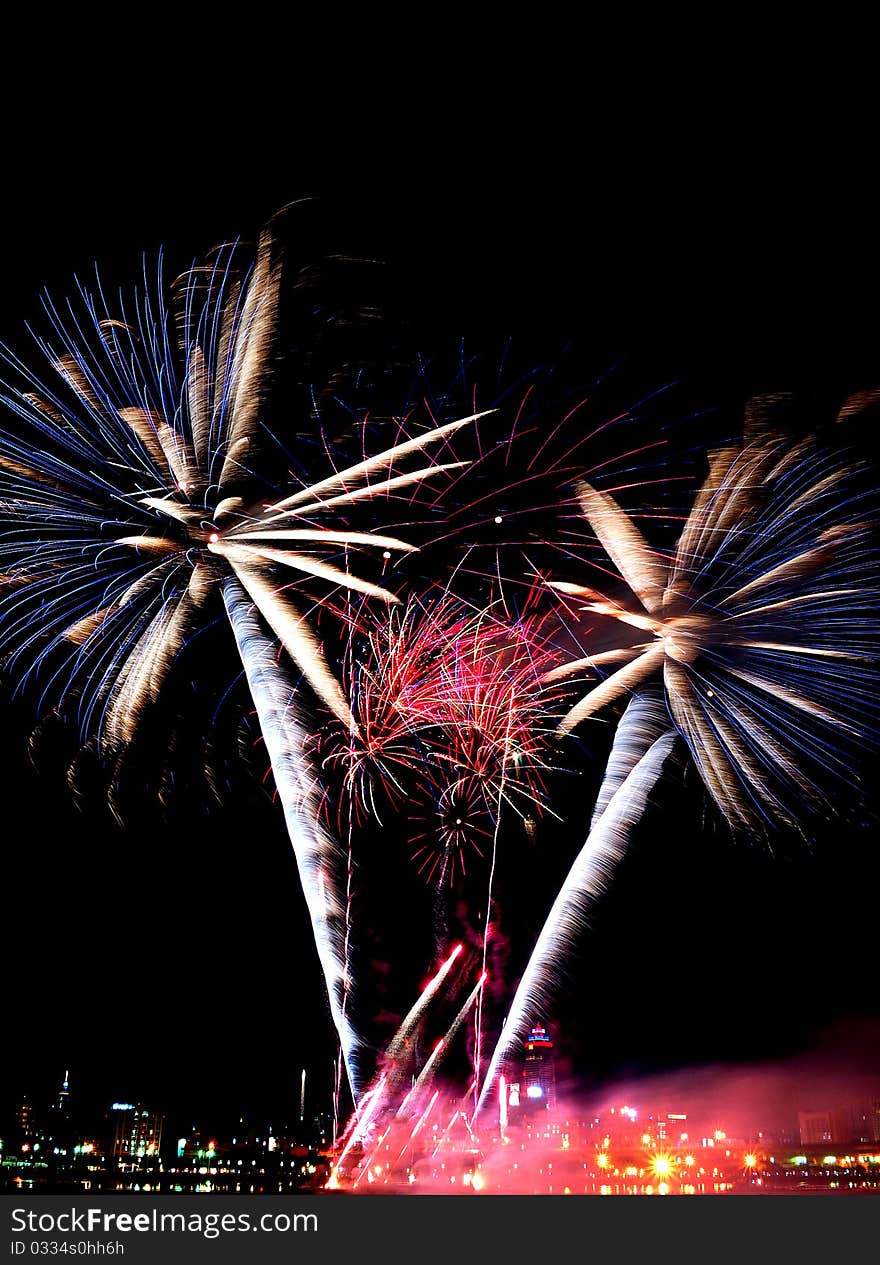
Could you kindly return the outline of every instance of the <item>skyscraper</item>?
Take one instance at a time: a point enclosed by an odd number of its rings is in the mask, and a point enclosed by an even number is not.
[[[63,1148],[71,1146],[73,1142],[73,1129],[70,1110],[69,1070],[65,1070],[63,1081],[55,1099],[49,1103],[49,1132],[54,1142]]]
[[[69,1070],[65,1070],[63,1082],[57,1098],[56,1107],[58,1111],[66,1116],[69,1108]]]
[[[17,1104],[15,1117],[20,1142],[29,1142],[35,1132],[34,1115],[32,1103],[27,1095],[23,1095]]]
[[[115,1121],[113,1148],[113,1158],[130,1160],[159,1157],[164,1119],[164,1114],[149,1111],[140,1104],[114,1103],[112,1110]]]
[[[524,1108],[531,1111],[552,1110],[556,1104],[556,1093],[554,1052],[554,1044],[545,1029],[539,1025],[535,1025],[524,1043],[524,1059],[521,1101]]]

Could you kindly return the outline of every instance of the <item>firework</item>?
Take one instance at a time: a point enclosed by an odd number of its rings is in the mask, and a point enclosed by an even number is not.
[[[710,456],[710,471],[669,561],[654,551],[611,497],[583,484],[580,495],[586,517],[642,607],[638,608],[574,585],[554,584],[563,593],[586,598],[583,608],[650,634],[650,639],[609,653],[626,660],[572,708],[560,726],[565,733],[606,705],[660,676],[672,719],[685,740],[709,792],[732,827],[755,829],[768,818],[793,824],[801,815],[804,798],[824,804],[821,773],[847,778],[849,769],[840,743],[864,738],[870,730],[878,629],[868,609],[877,579],[864,499],[857,492],[857,471],[844,460],[806,440],[798,444],[769,438],[741,449],[724,449]],[[548,673],[552,681],[592,665],[581,660]]]
[[[551,694],[541,688],[541,675],[557,658],[535,618],[527,616],[513,624],[490,610],[474,610],[446,592],[433,601],[413,600],[394,610],[354,650],[344,665],[356,728],[336,737],[325,762],[343,768],[351,837],[352,813],[360,822],[371,811],[381,823],[385,804],[406,812],[412,857],[418,871],[434,888],[434,929],[437,958],[449,939],[448,899],[451,889],[467,877],[471,862],[490,857],[483,936],[483,970],[487,959],[499,825],[505,806],[532,823],[545,806],[545,785],[552,748]],[[477,1001],[477,1058],[481,1052],[482,998]],[[346,926],[351,922],[351,901],[346,906]]]
[[[396,1126],[403,1124],[404,1140],[398,1159],[419,1133],[438,1100],[441,1090],[435,1089],[426,1105],[425,1097],[456,1037],[479,999],[488,977],[486,971],[481,974],[421,1067],[417,1067],[418,1055],[415,1037],[422,1032],[430,1016],[431,1007],[463,947],[458,944],[425,987],[386,1050],[381,1071],[364,1093],[342,1137],[342,1147],[331,1177],[331,1189],[337,1186],[345,1159],[356,1142],[370,1142],[370,1151],[359,1163],[360,1173],[353,1185],[356,1189],[364,1174],[371,1183],[374,1161],[391,1147],[384,1145]]]
[[[674,739],[672,734],[664,734],[634,760],[631,770],[608,800],[607,807],[591,831],[588,842],[578,855],[550,910],[513,997],[501,1036],[496,1044],[478,1095],[475,1114],[481,1109],[507,1056],[520,1047],[533,1021],[532,1016],[545,1010],[561,965],[572,943],[583,929],[585,913],[591,901],[604,891],[617,864],[625,851],[631,831],[641,817],[657,779],[671,752]]]
[[[466,877],[468,858],[484,859],[494,833],[490,828],[494,805],[487,797],[483,783],[473,775],[462,777],[442,787],[437,795],[430,818],[417,819],[415,825],[422,827],[411,834],[412,858],[420,875],[440,888],[455,885],[457,879]]]
[[[352,551],[381,550],[386,559],[413,549],[398,537],[348,529],[342,518],[349,507],[413,490],[462,463],[422,463],[426,449],[446,442],[468,419],[432,428],[323,478],[279,495],[277,474],[289,461],[261,421],[280,289],[280,256],[270,231],[264,232],[249,276],[238,275],[230,246],[165,290],[161,283],[109,308],[99,282],[95,294],[81,288],[79,309],[69,303],[66,321],[47,298],[48,336],[36,339],[55,376],[45,384],[13,352],[3,352],[13,380],[2,400],[17,422],[0,436],[0,500],[5,525],[0,543],[0,648],[21,684],[41,671],[46,694],[77,699],[83,737],[95,733],[101,752],[111,757],[131,744],[148,706],[157,699],[180,651],[193,636],[227,611],[269,746],[352,1084],[356,1091],[354,1037],[335,998],[344,960],[336,928],[336,867],[333,842],[310,818],[315,783],[306,766],[301,733],[283,699],[285,675],[274,663],[261,625],[268,626],[321,702],[353,732],[357,729],[343,691],[325,656],[310,612],[338,588],[392,605],[398,599],[384,587],[347,569]]]
[[[475,610],[447,593],[434,602],[415,599],[393,610],[368,635],[345,668],[344,677],[355,723],[342,737],[336,735],[325,762],[343,767],[346,790],[360,821],[371,811],[381,823],[380,788],[383,800],[398,808],[419,789],[428,793],[431,816],[415,816],[414,857],[428,880],[452,882],[471,845],[479,854],[500,801],[522,816],[538,814],[546,802],[546,778],[552,768],[550,737],[555,726],[550,707],[556,696],[541,688],[541,679],[557,656],[534,617],[511,622],[487,609]]]
[[[385,1059],[392,1062],[398,1061],[410,1045],[424,1015],[446,979],[453,965],[462,951],[463,945],[457,944],[444,962],[427,983],[414,1004],[404,1019],[394,1037],[388,1045],[385,1052]]]
[[[418,1076],[413,1087],[413,1094],[415,1095],[429,1085],[439,1067],[442,1057],[447,1051],[481,992],[488,976],[483,973],[459,1010],[446,1033],[437,1042],[433,1051]]]
[[[681,734],[710,794],[732,827],[755,830],[768,818],[794,823],[798,805],[831,806],[823,791],[829,778],[849,779],[847,749],[872,737],[878,637],[877,620],[868,613],[877,575],[856,467],[807,439],[796,444],[768,434],[752,444],[711,454],[709,471],[670,560],[653,550],[611,496],[583,484],[580,495],[586,517],[640,606],[634,606],[577,584],[553,584],[564,595],[585,599],[584,609],[650,634],[651,639],[550,670],[548,681],[614,664],[614,670],[569,711],[560,728],[563,733],[623,695],[633,695],[617,734],[587,840],[559,892],[526,967],[481,1090],[482,1104],[506,1055],[523,1036],[532,1015],[546,1007],[560,962],[583,926],[587,908],[608,882],[670,753],[674,733]]]

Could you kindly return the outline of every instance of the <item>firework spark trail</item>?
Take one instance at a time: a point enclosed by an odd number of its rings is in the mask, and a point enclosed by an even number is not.
[[[605,888],[615,867],[625,850],[632,828],[642,816],[652,790],[673,747],[676,735],[668,733],[656,740],[612,796],[605,811],[592,831],[585,847],[581,850],[555,899],[515,993],[502,1033],[494,1050],[478,1097],[475,1115],[479,1113],[505,1058],[521,1046],[533,1022],[533,1016],[543,1010],[552,991],[555,978],[572,942],[583,929],[586,908]]]
[[[352,1189],[356,1190],[361,1180],[365,1174],[370,1174],[377,1156],[383,1144],[394,1126],[395,1121],[393,1117],[378,1139],[369,1157],[366,1161],[361,1163],[360,1170],[358,1176],[353,1184]]]
[[[365,1092],[359,1105],[361,1109],[353,1115],[346,1130],[347,1141],[334,1166],[330,1181],[339,1172],[346,1157],[352,1148],[364,1135],[383,1098],[383,1093],[385,1086],[385,1078],[383,1075],[373,1088]]]
[[[360,1093],[358,1061],[359,1042],[345,1012],[344,911],[332,897],[338,886],[335,872],[338,866],[337,845],[321,824],[318,808],[320,792],[305,751],[305,736],[301,722],[290,706],[291,690],[276,662],[275,644],[264,635],[247,594],[231,577],[223,582],[223,597],[257,713],[281,801],[327,989],[332,1018],[338,1034],[352,1093],[357,1103]]]
[[[331,1067],[333,1090],[332,1098],[333,1108],[333,1120],[332,1143],[335,1148],[339,1138],[339,1100],[341,1088],[342,1066],[342,1058],[341,1047],[337,1047],[337,1056],[332,1060]]]
[[[362,1163],[358,1176],[351,1189],[356,1190],[365,1174],[372,1182],[372,1170],[379,1151],[392,1129],[396,1121],[396,1117],[392,1117],[385,1129],[379,1137],[368,1159]],[[439,1097],[440,1091],[438,1088],[433,1094],[426,1107],[420,1116],[398,1156],[402,1155],[424,1126]],[[335,1167],[338,1171],[342,1156]]]
[[[408,506],[421,488],[467,463],[431,461],[406,471],[400,465],[448,440],[475,418],[462,418],[400,441],[318,481],[287,495],[255,468],[269,448],[285,473],[292,459],[261,421],[279,298],[281,257],[269,230],[262,234],[251,274],[239,276],[237,247],[222,247],[207,266],[195,266],[165,292],[160,265],[156,285],[119,298],[112,313],[98,282],[97,297],[79,287],[85,318],[69,303],[63,317],[47,297],[44,306],[52,330],[48,339],[33,335],[56,377],[46,386],[13,351],[0,350],[13,375],[2,401],[16,419],[16,433],[0,430],[0,490],[5,527],[0,538],[0,647],[21,688],[39,672],[44,684],[41,706],[52,695],[77,701],[81,738],[118,769],[148,707],[158,700],[178,654],[225,609],[242,608],[245,593],[303,675],[313,694],[346,726],[351,741],[355,721],[311,620],[313,609],[329,605],[326,587],[394,605],[395,594],[348,571],[349,549],[383,549],[385,558],[414,551],[395,536],[349,529],[344,511],[405,495]],[[293,842],[306,882],[310,916],[323,939],[318,949],[328,986],[337,979],[339,950],[334,929],[340,877],[327,865],[313,876],[302,813],[294,809],[295,783],[286,764],[276,771],[288,819],[301,834]],[[273,724],[281,710],[281,676],[251,669],[248,681]],[[355,1042],[344,1004],[331,993],[331,1009],[344,1044],[347,1073],[356,1088]],[[323,598],[290,594],[292,585],[325,585]],[[275,734],[275,764],[285,756]],[[344,987],[349,943],[342,946]]]
[[[767,437],[761,442],[711,455],[709,472],[670,561],[653,551],[613,498],[582,485],[583,510],[643,609],[633,609],[583,586],[555,583],[553,587],[584,600],[584,609],[649,633],[651,640],[554,669],[547,679],[628,659],[575,704],[559,728],[566,733],[610,702],[662,676],[668,707],[713,798],[733,828],[756,829],[769,818],[795,823],[805,802],[822,803],[822,790],[808,772],[846,778],[849,773],[838,742],[877,734],[872,696],[877,676],[878,624],[866,611],[877,589],[877,560],[863,516],[869,507],[857,486],[858,470],[805,440],[795,445]]]
[[[410,1136],[411,1140],[415,1138],[424,1125],[434,1106],[439,1096],[439,1090],[435,1090],[425,1110],[420,1117]]]
[[[474,610],[446,592],[440,600],[426,604],[413,602],[395,612],[368,636],[365,652],[347,661],[349,690],[358,731],[339,736],[328,760],[345,763],[349,817],[354,803],[375,805],[372,782],[377,776],[404,800],[411,779],[427,780],[436,790],[442,843],[439,857],[424,843],[414,854],[431,879],[439,868],[435,899],[440,908],[446,884],[452,884],[457,867],[464,875],[463,847],[476,844],[482,816],[494,821],[482,954],[482,970],[486,970],[501,818],[506,802],[520,812],[534,813],[541,803],[541,774],[546,767],[542,748],[550,734],[548,691],[541,689],[541,674],[556,658],[533,619],[521,619],[514,627],[483,610]],[[385,1053],[394,1062],[419,1024],[431,997],[422,997]],[[478,1014],[475,1086],[482,1070],[482,1015]],[[442,928],[447,922],[435,906],[435,924]]]
[[[485,983],[489,975],[484,972],[457,1013],[444,1036],[440,1038],[417,1078],[412,1091],[413,1096],[417,1095],[432,1079],[438,1068],[441,1056],[445,1055],[467,1016],[471,1008],[481,995]]]
[[[347,1020],[352,978],[351,957],[353,882],[354,871],[353,854],[353,815],[350,810],[346,844],[345,877],[345,909],[342,965],[343,973],[343,988],[342,1015]]]
[[[363,1173],[370,1170],[382,1146],[395,1124],[405,1118],[406,1109],[411,1101],[418,1101],[420,1094],[431,1084],[440,1064],[441,1059],[448,1051],[454,1039],[482,991],[488,975],[484,972],[453,1019],[445,1034],[437,1042],[427,1061],[377,1141],[369,1158],[363,1166],[361,1174],[355,1183],[356,1187]],[[408,1142],[416,1135],[438,1096],[439,1091],[435,1091],[427,1110],[413,1131]],[[385,1096],[393,1108],[393,1087],[389,1082]],[[399,1154],[406,1150],[407,1141]]]
[[[418,870],[439,889],[464,876],[469,852],[483,857],[482,839],[497,841],[497,818],[505,803],[523,818],[545,810],[544,777],[550,771],[551,693],[541,687],[541,675],[558,657],[532,615],[513,623],[494,617],[490,610],[472,608],[447,592],[433,602],[410,601],[406,607],[389,611],[388,619],[371,632],[345,681],[358,732],[335,736],[326,761],[344,766],[347,798],[354,801],[359,819],[369,811],[382,821],[375,791],[381,786],[385,800],[401,806],[426,791],[432,799],[428,816],[410,812],[414,827],[421,818],[425,827],[410,835]],[[439,892],[436,922],[442,928],[442,896]]]
[[[386,1048],[385,1054],[387,1060],[397,1060],[402,1055],[426,1012],[431,1002],[438,992],[463,949],[463,945],[458,943],[422,991]]]
[[[463,945],[458,943],[425,986],[384,1051],[382,1071],[364,1093],[360,1105],[355,1099],[355,1112],[347,1127],[346,1134],[357,1124],[362,1132],[368,1121],[374,1118],[381,1107],[388,1103],[394,1103],[415,1056],[411,1048],[414,1037],[420,1029],[431,1003],[438,993],[463,949]],[[411,1090],[402,1101],[404,1106],[411,1096]]]
[[[616,729],[606,768],[591,818],[590,829],[595,827],[614,795],[652,744],[668,730],[670,722],[668,713],[660,691],[647,688],[631,698]]]
[[[507,766],[506,753],[509,746],[510,731],[513,714],[513,698],[511,697],[508,715],[508,730],[505,743],[505,757],[502,761],[501,778],[496,809],[491,862],[487,888],[485,923],[482,943],[481,984],[475,1016],[475,1050],[474,1054],[475,1114],[477,1106],[476,1093],[481,1080],[482,1068],[483,1000],[482,983],[487,977],[487,963],[491,916],[493,890],[498,848],[498,841],[504,795],[504,780]]]
[[[587,598],[585,608],[653,634],[654,641],[552,669],[549,680],[628,658],[629,662],[587,693],[562,722],[562,733],[619,696],[638,690],[623,720],[624,735],[612,752],[588,839],[564,883],[528,963],[480,1095],[482,1104],[504,1057],[547,1001],[556,965],[579,931],[587,908],[606,880],[642,810],[652,780],[659,777],[673,734],[658,738],[645,754],[640,754],[665,717],[649,683],[661,673],[670,720],[684,737],[708,790],[732,827],[755,829],[768,814],[787,822],[797,819],[790,800],[822,802],[821,792],[802,767],[809,760],[823,774],[846,778],[849,770],[830,738],[876,738],[876,671],[880,626],[866,608],[876,595],[877,558],[861,516],[867,508],[851,468],[837,455],[765,435],[760,442],[711,455],[709,472],[669,563],[651,548],[610,495],[582,486],[583,512],[643,609],[636,611],[580,585],[556,584],[562,592]],[[616,827],[614,811],[632,800]],[[606,838],[615,825],[610,850]]]
[[[353,803],[349,799],[349,807],[346,839],[345,924],[342,961],[343,977],[343,996],[341,1008],[343,1019],[347,1021],[352,977],[351,959],[353,883],[354,873],[353,850],[354,820]],[[345,659],[350,664],[352,653],[352,640],[349,636],[346,642]],[[347,620],[352,623],[350,594],[346,604]],[[350,732],[350,744],[355,742],[354,727]],[[342,1052],[340,1046],[340,1063],[342,1058]],[[354,1105],[356,1111],[357,1105],[356,1099]]]
[[[349,708],[309,623],[289,599],[278,599],[278,567],[389,603],[398,600],[388,591],[337,566],[326,551],[363,545],[406,554],[414,547],[389,535],[335,529],[322,519],[327,510],[389,496],[388,482],[370,483],[372,473],[392,471],[398,461],[446,440],[472,419],[462,419],[411,438],[275,503],[249,510],[242,494],[246,480],[265,496],[265,483],[252,471],[261,431],[257,421],[278,297],[278,265],[271,235],[263,234],[252,274],[244,286],[233,277],[231,248],[221,249],[212,268],[195,268],[173,287],[174,305],[168,310],[160,282],[158,297],[135,294],[133,311],[116,320],[83,290],[88,320],[68,331],[47,299],[46,308],[62,350],[37,340],[63,387],[44,386],[11,351],[1,353],[23,384],[9,387],[3,403],[20,419],[26,438],[0,433],[0,464],[7,528],[0,545],[4,583],[2,647],[11,648],[10,667],[29,659],[21,683],[65,643],[69,652],[50,682],[62,693],[81,690],[84,724],[102,703],[101,741],[104,750],[129,743],[145,706],[155,699],[221,575],[236,574],[319,698],[347,725],[353,724]],[[447,469],[436,463],[397,478],[416,489]]]

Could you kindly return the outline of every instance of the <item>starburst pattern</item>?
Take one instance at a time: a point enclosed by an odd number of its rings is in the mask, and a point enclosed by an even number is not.
[[[369,812],[382,821],[385,803],[399,811],[414,795],[420,804],[427,793],[431,814],[416,816],[412,839],[418,866],[428,879],[454,880],[469,852],[479,856],[502,805],[530,820],[546,807],[545,781],[552,768],[553,704],[559,694],[541,688],[541,677],[558,656],[534,615],[513,622],[489,609],[475,610],[447,593],[432,601],[414,600],[389,612],[363,640],[346,665],[344,675],[356,727],[333,737],[325,763],[343,768],[346,789],[360,820]]]
[[[806,802],[830,812],[834,805],[823,788],[850,780],[855,744],[874,740],[879,629],[876,613],[877,560],[862,469],[838,451],[768,433],[744,445],[711,454],[708,474],[670,558],[653,549],[612,497],[584,483],[579,493],[586,518],[639,605],[604,596],[591,587],[556,581],[552,586],[564,596],[584,600],[584,608],[652,637],[562,665],[546,674],[548,682],[613,665],[615,669],[571,709],[559,727],[564,734],[614,700],[632,696],[618,728],[588,837],[558,892],[517,987],[478,1097],[482,1105],[506,1058],[538,1014],[546,1013],[563,962],[586,923],[588,910],[608,885],[670,757],[675,736],[681,733],[715,803],[732,827],[757,829],[769,819],[801,822]]]
[[[878,629],[869,609],[876,582],[876,562],[858,470],[848,461],[805,440],[796,444],[769,436],[758,442],[712,453],[709,472],[670,559],[654,550],[611,496],[584,484],[579,492],[585,516],[637,601],[635,605],[577,584],[552,582],[558,592],[583,601],[583,609],[648,634],[649,638],[570,663],[548,673],[553,682],[576,673],[615,668],[568,712],[560,728],[566,733],[609,704],[661,677],[672,720],[685,739],[710,794],[733,827],[754,828],[769,818],[793,822],[801,814],[805,798],[822,805],[824,778],[848,776],[847,748],[867,737],[872,728],[870,701],[876,686]]]
[[[33,335],[52,372],[46,382],[10,350],[3,353],[11,378],[2,400],[15,421],[0,434],[0,652],[21,684],[40,674],[45,696],[78,700],[80,728],[112,760],[127,749],[187,640],[216,621],[230,621],[272,758],[333,1012],[354,1090],[356,1038],[344,1014],[345,956],[339,924],[335,844],[302,807],[318,801],[298,716],[290,712],[291,686],[267,627],[319,699],[353,733],[356,724],[310,615],[315,606],[331,605],[339,589],[388,604],[399,600],[386,587],[349,569],[349,556],[381,552],[383,563],[413,548],[396,536],[347,528],[346,511],[363,503],[390,502],[463,463],[425,461],[425,450],[447,441],[469,418],[399,438],[392,446],[315,481],[292,474],[293,461],[264,421],[281,280],[280,254],[270,231],[263,233],[251,272],[238,272],[235,247],[224,247],[166,289],[161,281],[109,306],[100,282],[62,310],[46,298],[47,335]]]
[[[234,574],[321,700],[344,722],[353,723],[349,708],[308,615],[309,599],[293,591],[305,581],[356,592],[390,604],[398,600],[387,589],[350,571],[345,563],[352,551],[377,550],[389,557],[413,548],[397,537],[348,529],[337,521],[346,507],[416,485],[461,463],[434,463],[405,471],[401,464],[452,435],[465,421],[427,431],[284,496],[275,495],[260,470],[259,450],[271,441],[261,416],[281,272],[272,238],[264,233],[253,270],[245,281],[234,272],[232,248],[224,248],[207,266],[195,268],[172,286],[170,305],[164,292],[137,294],[111,314],[102,293],[81,292],[82,308],[66,327],[56,307],[46,302],[53,333],[37,340],[55,372],[54,384],[43,384],[11,352],[5,355],[20,381],[3,399],[20,424],[0,437],[0,468],[5,526],[0,551],[4,580],[2,644],[22,678],[50,658],[58,692],[81,687],[86,720],[100,704],[102,741],[109,747],[129,741],[145,706],[156,697],[179,649],[217,599],[217,581]]]

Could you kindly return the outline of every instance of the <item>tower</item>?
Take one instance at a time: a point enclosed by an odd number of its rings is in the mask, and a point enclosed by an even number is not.
[[[71,1145],[73,1141],[70,1108],[69,1070],[65,1070],[63,1081],[55,1099],[49,1103],[49,1129],[53,1141],[63,1149]]]
[[[57,1098],[56,1110],[61,1113],[66,1117],[68,1113],[69,1105],[69,1070],[65,1070],[63,1082]]]
[[[553,1110],[556,1104],[556,1093],[554,1051],[554,1044],[545,1029],[539,1025],[535,1025],[524,1043],[524,1059],[521,1101],[524,1109],[535,1112]]]
[[[16,1123],[20,1141],[29,1142],[35,1132],[34,1114],[32,1104],[28,1095],[23,1095],[16,1106]]]

